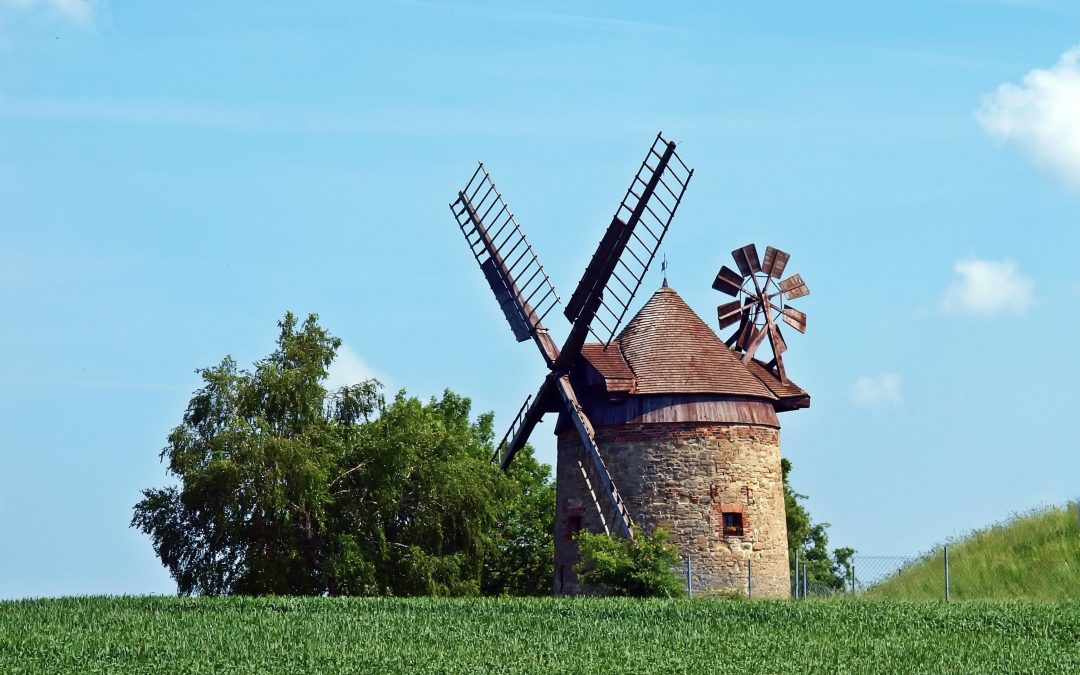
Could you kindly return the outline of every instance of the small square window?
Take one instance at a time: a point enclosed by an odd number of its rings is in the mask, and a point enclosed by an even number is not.
[[[723,532],[724,536],[729,536],[742,537],[744,533],[743,514],[736,512],[725,512],[723,515]]]

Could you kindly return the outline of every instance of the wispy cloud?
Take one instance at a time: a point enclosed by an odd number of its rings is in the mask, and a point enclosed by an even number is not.
[[[1074,189],[1080,190],[1080,45],[1064,52],[1057,64],[1048,69],[1034,69],[1025,76],[1020,84],[1006,83],[999,86],[996,91],[985,96],[976,114],[977,119],[987,132],[1000,140],[1014,142],[1038,166],[1058,176]]]
[[[0,118],[55,121],[80,121],[114,123],[174,124],[179,125],[249,129],[267,127],[269,123],[265,114],[255,111],[222,107],[206,107],[187,105],[177,102],[166,102],[131,100],[97,100],[75,99],[19,98],[0,96]]]
[[[595,138],[597,128],[603,128],[604,133],[619,134],[639,130],[641,119],[621,115],[613,124],[614,109],[598,108],[581,111],[565,111],[554,114],[520,110],[512,105],[494,109],[479,109],[466,106],[397,106],[359,110],[344,109],[330,110],[244,106],[218,102],[209,103],[177,100],[13,97],[0,95],[0,119],[35,122],[160,125],[213,128],[262,133],[303,133],[314,134],[493,137],[516,137],[534,135],[563,137],[574,129],[589,130],[578,132]]]
[[[1012,8],[1026,8],[1040,10],[1057,10],[1062,9],[1058,3],[1047,0],[947,0],[959,4],[988,4],[1002,6],[1012,6]]]
[[[990,6],[1011,7],[1015,8],[1041,10],[1054,12],[1069,13],[1071,9],[1060,2],[1051,0],[947,0],[951,3]]]
[[[0,12],[15,13],[23,13],[42,12],[74,24],[82,26],[92,26],[102,0],[0,0]]]
[[[41,123],[74,123],[193,127],[259,133],[460,138],[544,138],[558,139],[639,138],[641,133],[656,129],[660,120],[688,136],[741,133],[771,135],[778,132],[849,131],[863,123],[858,120],[826,118],[797,118],[781,115],[712,114],[684,111],[627,111],[615,104],[540,110],[510,103],[496,106],[446,105],[403,105],[329,109],[245,105],[237,102],[123,98],[68,98],[5,96],[0,92],[0,119]],[[879,132],[884,128],[907,131],[915,125],[924,130],[935,124],[952,130],[953,121],[898,119],[888,120],[879,119],[864,127]]]
[[[858,407],[872,410],[898,412],[903,410],[904,404],[902,389],[902,379],[900,375],[895,373],[884,373],[876,376],[864,376],[857,378],[851,387],[850,392],[851,403]]]
[[[590,15],[541,10],[523,9],[511,6],[495,6],[462,2],[433,2],[429,0],[396,0],[393,4],[422,8],[426,10],[437,10],[457,14],[465,13],[481,17],[514,21],[540,22],[553,23],[584,28],[605,28],[628,29],[638,31],[673,31],[681,29],[658,22],[641,21],[598,15]]]
[[[675,113],[627,112],[614,104],[546,111],[509,104],[500,106],[428,105],[373,107],[362,109],[314,109],[248,106],[233,103],[154,99],[61,98],[5,96],[0,92],[0,119],[41,123],[74,123],[193,127],[260,133],[458,138],[520,138],[583,139],[639,137],[643,130],[655,130],[658,118],[687,134],[731,133],[770,134],[785,131],[831,130],[840,126],[849,131],[856,122],[846,120],[842,124],[831,119],[807,120],[779,116],[723,115],[681,112]],[[911,120],[896,120],[897,128],[910,129]],[[887,122],[879,120],[872,127],[879,132]]]
[[[328,369],[328,375],[325,384],[326,388],[332,390],[348,385],[354,385],[369,379],[376,378],[386,384],[385,378],[377,374],[375,370],[347,344],[342,343],[337,352],[335,359]]]
[[[942,308],[946,313],[957,314],[989,315],[1001,313],[1023,314],[1037,302],[1034,292],[1035,280],[1020,273],[1015,262],[1009,260],[995,261],[971,258],[955,262],[954,271],[957,277],[948,287],[942,299]]]

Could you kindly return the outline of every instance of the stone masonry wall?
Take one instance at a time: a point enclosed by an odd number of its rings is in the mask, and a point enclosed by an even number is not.
[[[601,454],[637,526],[650,530],[657,526],[665,528],[685,561],[686,554],[692,555],[692,581],[695,594],[729,590],[745,593],[747,586],[747,560],[752,561],[754,597],[788,597],[790,588],[786,526],[778,429],[774,428],[706,422],[611,426],[597,429],[597,441]],[[579,588],[572,568],[579,558],[571,533],[582,528],[602,532],[601,523],[576,461],[584,455],[579,437],[570,429],[558,435],[557,504],[555,535],[555,594],[574,594],[588,590]],[[724,512],[741,514],[744,529],[742,537],[724,533]]]

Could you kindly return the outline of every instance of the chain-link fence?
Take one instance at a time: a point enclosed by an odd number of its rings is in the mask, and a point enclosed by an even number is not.
[[[795,599],[820,598],[845,596],[890,597],[895,594],[913,593],[923,599],[934,597],[945,599],[950,593],[948,571],[948,547],[942,547],[930,553],[919,556],[889,556],[855,555],[839,570],[834,570],[826,580],[822,580],[799,555],[795,557],[790,575],[783,578],[755,573],[753,560],[741,560],[738,573],[725,576],[709,576],[696,568],[692,557],[685,558],[671,570],[679,576],[689,597],[744,598],[774,598],[789,597]]]
[[[854,555],[843,565],[833,569],[826,580],[822,582],[820,574],[814,575],[797,556],[794,562],[792,584],[792,597],[798,599],[881,594],[881,589],[901,584],[917,575],[924,586],[932,587],[941,599],[946,597],[948,583],[947,572],[948,547],[942,547],[927,554],[915,556],[889,555]]]
[[[834,562],[822,558],[821,553],[799,551],[791,560],[790,574],[778,579],[759,574],[752,559],[738,558],[717,563],[684,558],[674,571],[680,576],[690,597],[793,598],[853,597],[876,599],[925,601],[994,600],[1080,601],[1080,584],[1075,583],[1080,563],[1080,515],[1075,504],[1065,509],[1051,509],[1020,515],[1000,524],[972,533],[963,539],[918,555],[869,555],[857,553]]]
[[[848,573],[849,592],[861,597],[914,601],[1011,600],[1053,601],[1080,600],[1080,584],[1075,583],[1080,565],[1080,513],[1074,501],[1065,507],[1043,508],[1015,515],[1004,521],[966,535],[963,539],[916,556],[891,556],[853,555]]]
[[[856,555],[852,557],[848,583],[848,591],[854,593],[861,593],[891,581],[913,566],[925,560],[928,556],[895,556]],[[937,555],[943,555],[940,550]]]
[[[1080,588],[1076,583],[1076,570],[1080,568],[1080,537],[1073,531],[1032,544],[1025,548],[1002,546],[998,548],[973,546],[966,544],[941,546],[918,556],[885,555],[855,555],[837,576],[844,584],[822,584],[806,578],[805,569],[801,569],[797,582],[793,577],[792,597],[801,599],[843,595],[871,599],[920,601],[1017,600],[1052,601],[1080,600]]]
[[[753,559],[743,559],[727,573],[712,574],[691,557],[687,557],[671,570],[681,578],[688,597],[697,598],[733,599],[740,598],[788,598],[792,593],[792,582],[790,577],[764,574],[755,566]]]

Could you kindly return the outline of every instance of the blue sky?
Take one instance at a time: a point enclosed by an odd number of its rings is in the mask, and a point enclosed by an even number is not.
[[[157,455],[198,383],[193,371],[232,354],[244,365],[270,352],[283,312],[315,313],[346,345],[337,380],[374,376],[425,398],[450,386],[505,423],[545,372],[533,346],[515,343],[446,206],[479,159],[484,160],[565,300],[653,137],[661,128],[696,172],[664,246],[671,285],[706,319],[721,299],[708,285],[733,248],[751,242],[784,248],[814,293],[796,304],[811,317],[807,335],[789,335],[788,373],[814,396],[811,409],[783,415],[783,446],[814,517],[832,523],[832,542],[870,554],[910,554],[1018,511],[1075,498],[1080,491],[1072,403],[1080,362],[1076,353],[1080,190],[1080,65],[1080,5],[1049,1],[836,2],[719,8],[713,3],[168,2],[122,3],[97,0],[0,0],[0,421],[0,597],[98,593],[173,593],[146,537],[126,527],[140,489],[167,482]],[[543,458],[553,461],[552,419],[533,436]],[[646,281],[639,303],[661,282],[656,269]],[[553,314],[552,329],[561,339],[567,327]]]

